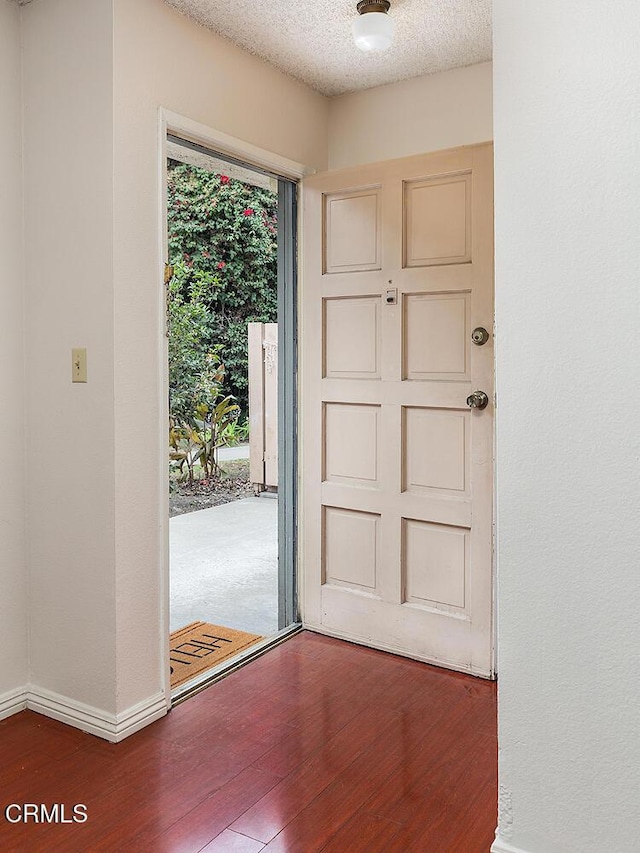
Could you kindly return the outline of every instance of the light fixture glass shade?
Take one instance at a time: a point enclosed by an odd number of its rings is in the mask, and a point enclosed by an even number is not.
[[[394,33],[394,20],[383,12],[368,12],[358,15],[352,22],[352,32],[356,46],[361,50],[367,52],[385,50],[391,46]]]

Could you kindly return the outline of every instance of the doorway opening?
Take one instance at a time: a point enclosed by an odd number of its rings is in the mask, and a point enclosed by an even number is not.
[[[196,692],[298,628],[295,589],[296,375],[296,182],[170,134],[167,138],[167,325],[169,368],[169,534],[171,696],[174,703]]]

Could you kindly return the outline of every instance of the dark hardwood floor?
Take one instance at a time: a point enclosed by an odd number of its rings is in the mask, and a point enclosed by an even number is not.
[[[33,713],[25,711],[0,723],[0,850],[27,853],[77,851],[131,851],[135,853],[259,853],[410,853],[487,853],[494,837],[497,807],[496,684],[313,634],[305,631],[175,709],[169,715],[116,746]],[[5,807],[10,804],[65,804],[67,820],[75,804],[86,804],[88,817],[85,823],[45,824],[9,824],[4,817]]]

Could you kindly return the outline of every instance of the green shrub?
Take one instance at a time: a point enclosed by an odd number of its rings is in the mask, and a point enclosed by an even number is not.
[[[170,465],[178,471],[179,477],[193,483],[197,471],[206,480],[217,478],[220,473],[217,456],[218,448],[225,443],[225,437],[233,428],[238,419],[239,407],[235,404],[231,395],[224,396],[223,388],[226,369],[220,360],[218,347],[206,355],[204,366],[194,385],[192,402],[198,401],[185,419],[172,413],[169,427]]]
[[[169,262],[175,266],[175,274],[170,286],[171,304],[170,368],[171,414],[190,418],[194,410],[193,401],[197,396],[198,376],[202,371],[206,354],[215,350],[225,366],[224,393],[234,397],[245,417],[248,411],[247,322],[275,322],[277,318],[277,194],[227,177],[169,160],[168,194]]]

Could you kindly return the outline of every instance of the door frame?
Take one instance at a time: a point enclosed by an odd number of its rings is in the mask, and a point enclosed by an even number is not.
[[[164,264],[168,257],[167,202],[167,138],[171,136],[267,172],[284,180],[278,182],[278,202],[287,213],[278,234],[278,276],[284,279],[279,285],[278,309],[279,321],[283,323],[283,346],[279,347],[279,372],[281,386],[279,397],[279,423],[289,425],[295,441],[285,443],[286,427],[279,430],[279,473],[289,499],[279,517],[279,622],[289,619],[289,626],[298,618],[296,595],[297,577],[297,554],[296,537],[298,509],[296,505],[298,416],[296,411],[297,387],[297,306],[296,302],[298,273],[297,247],[300,240],[300,217],[293,237],[290,211],[295,217],[296,184],[299,192],[300,180],[315,171],[297,162],[256,146],[161,107],[158,121],[159,247],[158,282],[164,281]],[[167,490],[162,490],[160,497],[159,562],[161,597],[159,618],[163,685],[167,708],[172,706],[169,661],[170,604],[169,525],[169,498]],[[159,335],[159,408],[167,417],[160,419],[158,440],[160,483],[166,479],[166,431],[163,427],[168,420],[168,354],[166,330],[166,290],[161,286],[158,290]],[[275,636],[275,643],[280,640],[281,631]],[[265,641],[257,651],[271,644]],[[292,564],[294,573],[285,571]],[[283,263],[288,255],[289,264]]]

